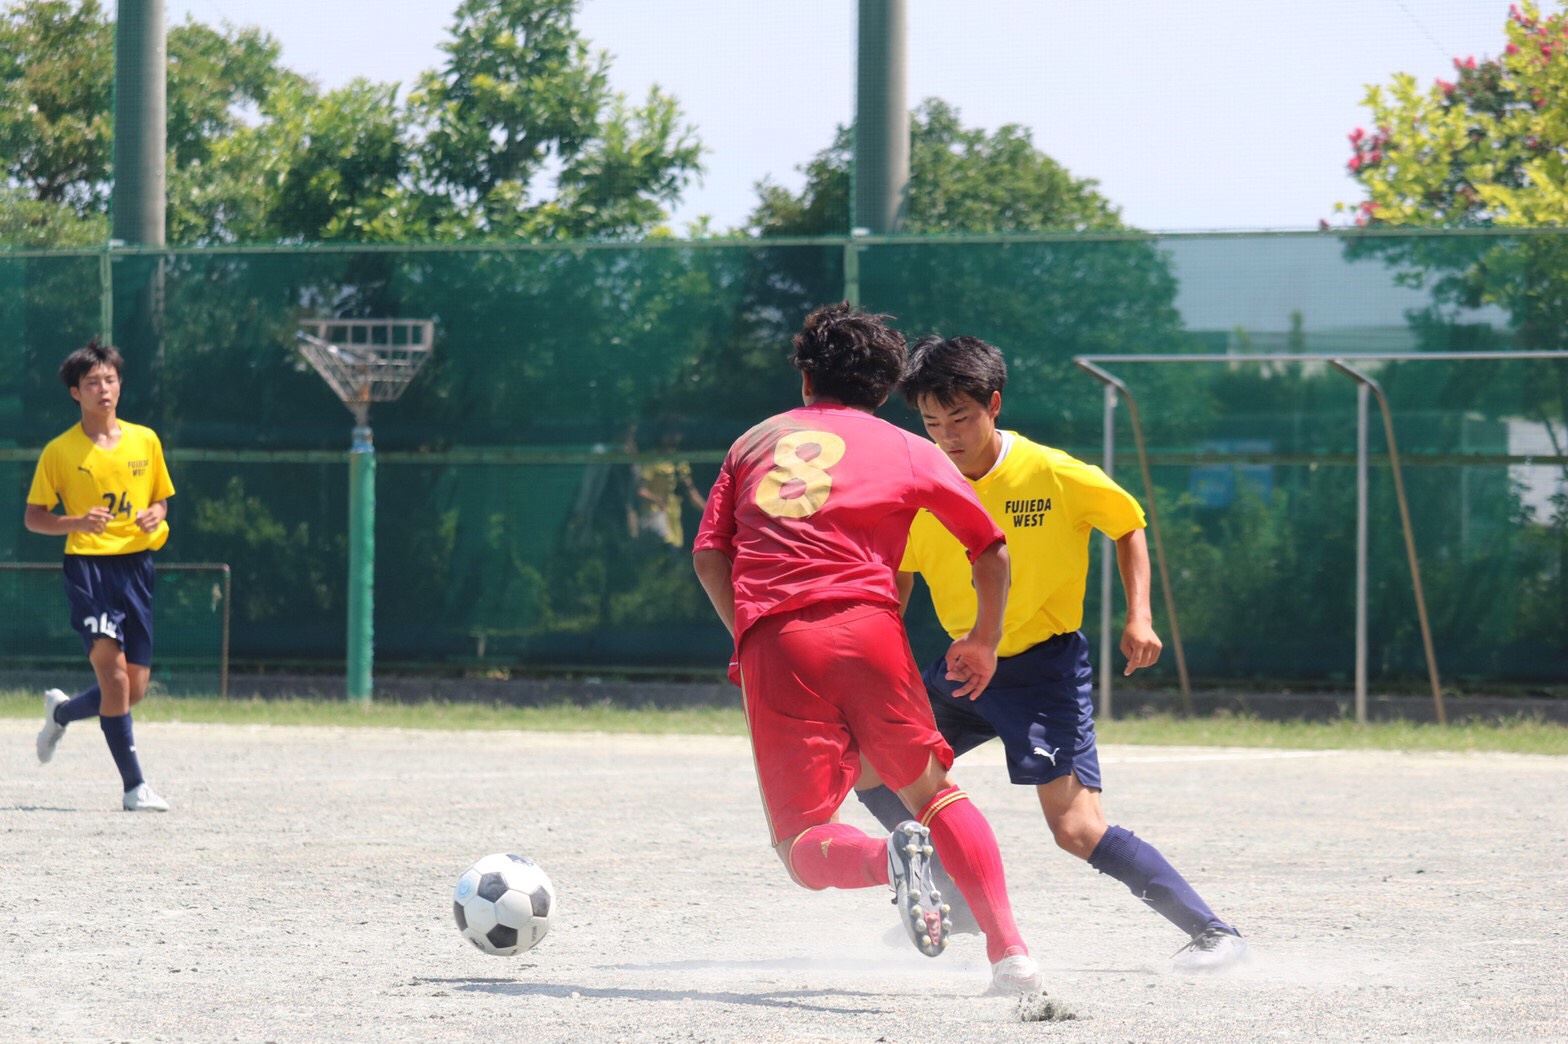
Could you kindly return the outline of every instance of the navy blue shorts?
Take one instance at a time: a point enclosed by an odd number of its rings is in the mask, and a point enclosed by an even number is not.
[[[1092,711],[1093,676],[1086,639],[1081,631],[1055,636],[1015,656],[1000,658],[994,679],[977,701],[950,695],[958,685],[945,679],[946,661],[941,657],[922,672],[936,723],[957,756],[995,737],[1002,738],[1011,782],[1023,785],[1040,785],[1073,772],[1085,787],[1102,788]]]
[[[148,667],[152,665],[154,565],[150,550],[130,554],[97,556],[66,555],[63,564],[64,584],[73,626],[80,635],[85,649],[90,652],[95,641],[102,638],[113,639],[121,645],[127,663]]]

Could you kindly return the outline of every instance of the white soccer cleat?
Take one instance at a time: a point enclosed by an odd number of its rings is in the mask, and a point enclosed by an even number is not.
[[[124,793],[123,806],[124,810],[134,812],[165,812],[169,810],[169,804],[146,783],[144,782]]]
[[[1196,936],[1173,957],[1172,966],[1175,971],[1190,973],[1214,972],[1229,968],[1245,960],[1249,950],[1248,944],[1237,935],[1218,928],[1209,928]]]
[[[913,820],[906,820],[893,830],[887,841],[888,853],[889,883],[894,892],[893,903],[898,909],[901,925],[907,936],[923,954],[934,957],[944,951],[951,923],[947,916],[948,910],[933,882],[929,861],[933,851],[928,828]]]
[[[37,735],[36,746],[37,757],[40,763],[48,763],[52,758],[59,742],[65,731],[67,726],[56,722],[54,710],[71,699],[60,689],[49,689],[44,693],[45,723]]]
[[[992,982],[987,995],[1010,995],[1034,993],[1043,990],[1043,979],[1039,967],[1032,957],[1025,954],[1014,954],[1005,957],[992,966]]]

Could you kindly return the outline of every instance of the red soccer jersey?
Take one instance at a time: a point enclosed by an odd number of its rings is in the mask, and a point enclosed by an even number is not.
[[[772,417],[750,429],[731,448],[708,499],[693,550],[720,550],[732,558],[737,647],[748,626],[765,616],[831,600],[899,605],[895,574],[903,555],[913,517],[919,509],[929,509],[966,547],[971,560],[1004,537],[959,471],[937,446],[857,408],[815,403]]]

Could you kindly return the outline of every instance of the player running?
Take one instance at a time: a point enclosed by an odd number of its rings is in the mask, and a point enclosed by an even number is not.
[[[1092,712],[1093,678],[1082,621],[1091,529],[1113,537],[1129,612],[1120,645],[1129,673],[1155,664],[1163,646],[1152,626],[1144,515],[1136,501],[1099,468],[996,427],[1007,373],[1002,353],[977,337],[927,338],[916,343],[901,387],[907,399],[919,412],[927,432],[962,472],[1006,535],[1015,568],[995,679],[982,695],[955,688],[939,659],[924,671],[924,681],[941,734],[959,755],[1000,735],[1012,783],[1035,786],[1043,814],[1058,846],[1128,886],[1132,894],[1180,928],[1191,939],[1175,958],[1181,970],[1215,969],[1242,959],[1248,947],[1152,845],[1119,826],[1107,826],[1100,803],[1101,780]],[[977,605],[964,560],[965,549],[925,511],[915,518],[897,582],[906,605],[916,572],[924,577],[943,628],[958,636],[973,626]],[[884,787],[856,792],[884,825],[901,818],[900,801]],[[952,916],[961,931],[975,922],[955,896]],[[932,869],[940,887],[946,879],[940,864]]]
[[[719,616],[735,638],[739,675],[759,782],[774,847],[794,881],[811,890],[891,885],[906,933],[929,956],[942,952],[950,925],[930,876],[928,857],[934,842],[984,934],[996,993],[1039,990],[1040,974],[1014,922],[996,842],[988,822],[948,776],[953,754],[936,729],[903,628],[895,574],[915,511],[924,507],[954,534],[979,597],[970,628],[956,636],[946,656],[947,677],[960,695],[979,695],[991,680],[1006,600],[1009,561],[1002,535],[961,477],[934,446],[872,415],[897,383],[908,352],[902,335],[845,303],[813,311],[795,339],[792,363],[801,371],[803,407],[766,419],[732,445],[709,497],[694,548],[694,568]],[[838,809],[860,775],[861,755],[907,806],[884,841],[838,821]]]
[[[130,708],[145,697],[152,659],[154,566],[151,553],[164,545],[169,535],[167,499],[175,493],[157,435],[149,428],[121,420],[117,415],[123,360],[117,349],[93,341],[67,356],[58,373],[82,412],[80,422],[47,444],[40,457],[27,500],[23,522],[29,531],[50,536],[66,535],[63,576],[70,613],[98,682],[72,698],[53,688],[44,697],[45,721],[35,744],[40,763],[49,763],[69,723],[96,716],[123,782],[123,808],[128,811],[167,811],[169,806],[145,781],[134,742]],[[64,514],[53,513],[58,502]]]

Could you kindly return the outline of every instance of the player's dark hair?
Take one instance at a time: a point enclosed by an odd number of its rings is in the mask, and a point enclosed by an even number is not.
[[[874,408],[882,404],[899,381],[908,354],[904,335],[885,324],[892,316],[863,312],[846,302],[820,307],[807,316],[801,331],[794,336],[791,363],[803,373],[810,375],[815,395],[851,406]]]
[[[993,392],[1002,392],[1007,380],[1007,368],[1001,352],[988,343],[974,336],[941,337],[937,334],[920,338],[911,352],[900,385],[907,402],[918,409],[921,397],[930,396],[942,405],[952,407],[965,395],[982,404],[989,404]]]
[[[118,374],[123,374],[123,358],[116,348],[99,342],[97,338],[93,338],[84,346],[70,353],[62,363],[59,370],[59,375],[66,388],[77,388],[83,378],[94,368],[100,365],[110,366]]]

